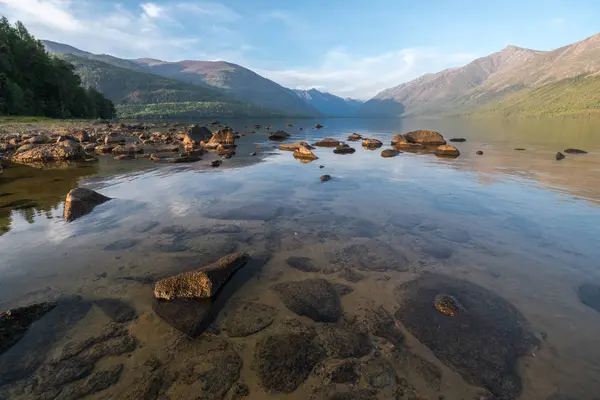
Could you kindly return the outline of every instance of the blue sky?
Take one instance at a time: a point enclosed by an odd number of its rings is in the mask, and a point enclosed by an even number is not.
[[[488,1],[455,0],[411,1],[389,0],[299,0],[295,1],[249,0],[198,1],[180,0],[0,0],[0,13],[13,21],[21,20],[37,38],[63,42],[94,53],[105,53],[126,58],[149,57],[173,61],[182,59],[223,60],[240,64],[291,88],[316,88],[339,95],[367,99],[383,89],[397,85],[426,73],[465,64],[479,56],[485,56],[510,44],[540,50],[550,50],[591,36],[600,30],[600,1],[520,0]]]

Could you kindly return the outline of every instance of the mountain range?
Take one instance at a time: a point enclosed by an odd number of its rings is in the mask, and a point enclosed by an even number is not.
[[[579,42],[550,51],[542,51],[509,46],[498,52],[477,59],[464,66],[422,76],[416,79],[385,90],[366,102],[343,98],[316,90],[290,90],[239,65],[221,61],[192,61],[169,62],[148,58],[130,60],[86,52],[68,45],[42,40],[49,53],[61,54],[75,65],[84,85],[95,87],[116,103],[120,116],[145,117],[160,115],[181,115],[176,110],[184,110],[182,115],[194,115],[195,110],[204,115],[218,109],[224,114],[263,115],[325,116],[343,117],[358,116],[399,117],[453,115],[485,115],[489,114],[535,116],[600,114],[600,69],[600,33]]]

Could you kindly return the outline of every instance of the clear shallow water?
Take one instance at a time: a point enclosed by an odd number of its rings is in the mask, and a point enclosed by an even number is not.
[[[364,150],[359,143],[349,143],[358,150],[352,155],[334,155],[331,149],[316,148],[319,160],[303,165],[289,153],[274,149],[263,131],[239,138],[237,155],[218,169],[207,168],[211,155],[198,163],[183,166],[155,165],[146,160],[119,162],[104,158],[98,164],[77,169],[40,171],[22,167],[6,170],[0,181],[1,204],[28,200],[36,206],[14,211],[2,211],[0,223],[6,232],[0,238],[0,303],[3,309],[55,297],[61,293],[76,294],[91,300],[110,298],[129,302],[140,316],[126,327],[142,344],[129,357],[115,356],[101,362],[125,364],[119,382],[91,397],[115,398],[143,375],[141,366],[154,356],[168,369],[192,357],[193,351],[175,351],[182,335],[155,316],[152,307],[152,285],[145,282],[204,265],[237,249],[269,260],[248,278],[224,305],[223,314],[237,301],[257,301],[279,310],[272,327],[243,339],[231,339],[223,332],[215,338],[232,341],[243,362],[238,378],[250,387],[250,398],[266,398],[252,367],[255,343],[286,318],[294,316],[269,289],[275,283],[318,277],[350,285],[355,291],[341,299],[346,318],[381,304],[392,314],[396,308],[395,287],[428,271],[443,273],[481,285],[515,305],[525,317],[533,334],[546,338],[533,355],[521,358],[518,364],[523,399],[545,399],[558,391],[581,399],[593,398],[600,388],[600,314],[579,301],[576,288],[583,283],[600,283],[598,235],[600,231],[600,126],[584,121],[471,122],[454,120],[407,121],[334,119],[317,121],[326,127],[317,131],[310,128],[317,120],[269,121],[274,128],[279,127],[310,143],[325,136],[343,139],[354,132],[389,143],[394,134],[417,129],[438,129],[446,138],[465,137],[468,142],[456,144],[462,157],[442,160],[432,155],[403,153],[393,159],[380,158],[380,150]],[[406,271],[361,271],[366,277],[354,284],[327,270],[332,254],[350,244],[362,244],[374,249],[383,244],[403,255],[410,266]],[[442,369],[441,388],[420,387],[419,378],[409,381],[425,398],[472,398],[478,391],[405,331],[410,350],[433,361]],[[61,221],[63,196],[76,185],[93,188],[115,199],[96,208],[93,213],[69,224]],[[72,338],[84,339],[108,321],[96,306],[69,331]],[[323,385],[316,369],[289,398],[320,397],[315,388]],[[304,272],[288,267],[285,261],[290,256],[305,256],[324,269],[320,272]],[[591,153],[555,162],[554,154],[569,147],[583,148]],[[164,396],[183,399],[191,388],[176,380]],[[226,121],[239,131],[260,121]],[[333,176],[330,182],[320,183],[322,173]],[[55,350],[64,345],[64,339],[50,345]],[[376,395],[387,398],[383,388]],[[307,325],[314,325],[307,319],[298,317]],[[283,128],[290,121],[294,128]]]

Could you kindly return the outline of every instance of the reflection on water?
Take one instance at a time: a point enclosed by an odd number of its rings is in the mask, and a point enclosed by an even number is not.
[[[237,155],[215,170],[208,165],[215,155],[185,166],[154,164],[148,160],[120,161],[104,158],[98,163],[62,170],[8,169],[0,177],[0,255],[0,305],[4,308],[67,297],[14,348],[0,357],[0,373],[5,367],[23,374],[6,384],[0,379],[0,395],[21,398],[189,398],[191,393],[202,398],[277,398],[290,389],[289,399],[332,398],[334,392],[349,393],[346,398],[408,398],[417,394],[425,398],[472,399],[487,390],[502,398],[545,399],[563,395],[591,400],[600,388],[600,313],[579,301],[577,288],[584,282],[592,285],[585,303],[594,302],[594,284],[600,284],[598,236],[600,221],[600,125],[586,121],[485,121],[435,120],[417,121],[334,119],[318,121],[326,127],[314,131],[315,120],[269,121],[274,128],[283,128],[294,136],[288,140],[313,142],[326,136],[344,140],[351,132],[382,140],[385,148],[394,134],[417,129],[439,130],[446,138],[463,137],[468,141],[456,144],[462,155],[456,159],[441,159],[432,155],[403,153],[390,160],[350,142],[357,150],[353,155],[335,155],[330,148],[315,148],[319,160],[303,165],[288,152],[276,150],[262,129],[238,139]],[[158,279],[197,268],[235,251],[249,252],[254,261],[236,274],[210,312],[210,326],[201,337],[191,340],[172,327],[206,325],[205,305],[167,309],[153,302],[152,283]],[[60,218],[65,194],[78,185],[92,187],[113,199],[68,225]],[[591,153],[555,161],[554,154],[571,146]],[[437,312],[437,298],[452,299],[454,312]],[[266,121],[227,121],[239,131]],[[332,181],[320,182],[322,174],[332,175]],[[63,321],[60,330],[52,328],[53,321]],[[290,375],[283,385],[278,373]],[[337,323],[320,321],[323,315]],[[470,345],[459,347],[465,337]],[[289,363],[279,364],[284,354]]]

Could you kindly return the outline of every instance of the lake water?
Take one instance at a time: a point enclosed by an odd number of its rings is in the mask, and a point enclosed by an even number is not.
[[[148,160],[116,161],[106,156],[95,164],[69,169],[38,170],[25,167],[8,168],[0,178],[0,310],[66,296],[77,296],[93,305],[59,332],[37,342],[33,332],[20,341],[18,357],[9,352],[0,357],[0,372],[8,361],[36,359],[22,379],[7,380],[0,393],[12,398],[216,398],[235,398],[235,389],[248,386],[248,399],[279,398],[336,398],[332,393],[347,393],[344,398],[412,398],[410,392],[427,399],[483,399],[484,385],[451,361],[451,346],[435,349],[398,313],[393,322],[406,338],[393,350],[389,340],[370,333],[370,353],[353,358],[359,376],[349,382],[333,383],[327,372],[337,357],[323,357],[290,395],[263,385],[257,345],[271,335],[300,326],[309,338],[325,324],[291,312],[273,288],[275,284],[317,278],[350,286],[354,291],[341,297],[342,318],[337,324],[353,332],[380,306],[393,316],[402,300],[403,284],[431,272],[474,283],[515,306],[537,344],[515,362],[508,362],[520,381],[520,390],[487,388],[501,398],[544,399],[594,399],[600,392],[600,312],[582,303],[577,292],[581,284],[600,285],[600,122],[569,120],[536,121],[392,120],[328,119],[277,121],[223,121],[242,133],[247,125],[270,123],[293,134],[292,140],[312,143],[323,136],[344,140],[353,132],[388,143],[395,134],[418,129],[439,130],[446,138],[463,137],[468,141],[455,144],[462,154],[456,160],[406,152],[388,159],[349,141],[357,150],[353,155],[334,155],[332,149],[316,148],[317,161],[305,164],[274,148],[263,129],[238,139],[237,155],[215,170],[207,165],[217,155],[207,154],[200,162],[184,165],[154,164]],[[153,306],[153,281],[208,264],[234,251],[248,252],[257,262],[239,270],[216,306],[218,314],[207,332],[192,340],[157,316]],[[101,342],[93,358],[93,371],[103,371],[120,364],[118,378],[103,385],[99,375],[71,378],[47,391],[42,371],[67,347],[93,339]],[[275,308],[272,325],[245,337],[231,337],[223,326],[236,305],[247,301]],[[138,318],[119,323],[137,343],[126,351],[108,351],[111,342],[96,338],[112,321],[98,304],[113,298],[133,308]],[[113,199],[71,224],[61,220],[65,193],[77,186],[90,187]],[[363,277],[355,282],[336,266],[336,255],[355,245]],[[393,358],[400,346],[428,364],[434,377]],[[382,358],[397,374],[389,383],[369,375]],[[291,257],[308,257],[316,268],[310,272],[290,267],[286,261]],[[555,153],[573,146],[590,152],[555,161]],[[320,182],[322,174],[331,174],[332,181]],[[494,346],[497,332],[490,334],[489,347]],[[317,121],[326,127],[317,131],[311,128]]]

